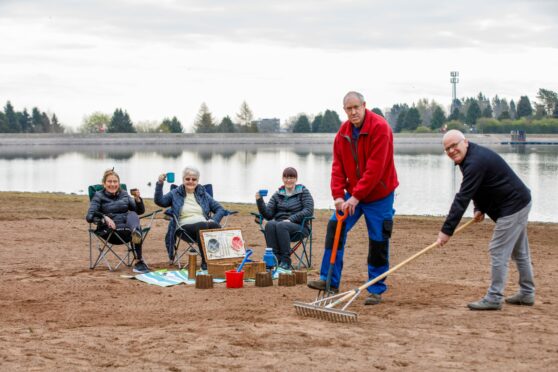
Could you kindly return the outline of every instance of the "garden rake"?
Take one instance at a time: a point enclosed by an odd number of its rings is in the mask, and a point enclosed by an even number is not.
[[[383,279],[390,274],[437,246],[438,242],[435,242],[415,254],[384,273],[355,289],[329,297],[320,299],[310,303],[295,301],[294,306],[297,314],[335,322],[348,323],[352,323],[357,321],[357,313],[346,310],[349,305],[359,296],[361,292],[370,286]],[[472,219],[454,231],[454,235],[457,234],[476,221]],[[335,307],[342,304],[344,304],[340,309]]]

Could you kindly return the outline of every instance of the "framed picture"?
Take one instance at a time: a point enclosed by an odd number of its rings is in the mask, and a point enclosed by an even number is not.
[[[229,259],[242,259],[246,253],[244,241],[240,229],[232,228],[220,229],[200,230],[201,242],[207,261]]]

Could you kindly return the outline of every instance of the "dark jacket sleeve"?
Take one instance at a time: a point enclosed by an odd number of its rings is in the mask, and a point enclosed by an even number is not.
[[[172,205],[172,191],[171,191],[164,195],[163,194],[162,189],[163,191],[163,183],[156,182],[155,187],[154,201],[156,205],[157,205],[164,208],[168,207]]]
[[[275,216],[277,207],[278,200],[277,191],[270,199],[266,206],[263,198],[260,198],[256,200],[259,213],[267,220],[273,220]]]
[[[131,196],[132,201],[135,206],[135,210],[138,215],[141,215],[145,213],[145,206],[142,198],[140,196],[139,200],[140,198],[139,202],[134,199],[136,198],[132,197]]]
[[[342,156],[341,141],[343,140],[339,134],[337,134],[334,140],[333,151],[333,157],[330,186],[331,188],[331,193],[334,200],[338,198],[344,198],[346,185],[347,185],[347,178],[342,160]]]
[[[313,198],[310,193],[308,189],[303,188],[301,199],[303,209],[300,211],[291,215],[289,218],[290,221],[294,223],[301,223],[304,217],[310,217],[313,215],[314,207],[314,203]]]
[[[86,221],[90,223],[99,223],[99,221],[103,218],[103,214],[101,212],[101,198],[99,192],[95,193],[90,203],[89,209],[86,216]]]
[[[485,169],[482,163],[478,161],[463,167],[463,178],[459,192],[455,196],[450,210],[441,230],[444,233],[451,236],[459,223],[470,202],[482,183],[485,171]]]

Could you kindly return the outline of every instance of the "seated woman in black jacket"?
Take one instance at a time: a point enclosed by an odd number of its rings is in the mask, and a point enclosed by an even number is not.
[[[296,184],[298,178],[296,169],[289,167],[283,171],[283,185],[274,194],[266,205],[261,195],[256,192],[256,200],[259,213],[268,221],[265,226],[265,236],[267,247],[273,248],[274,253],[278,259],[280,267],[284,269],[291,269],[290,247],[290,243],[300,229],[303,218],[312,216],[314,209],[314,201],[308,189],[304,186],[300,184]],[[308,235],[308,230],[304,226],[304,233]]]
[[[113,170],[106,170],[102,179],[103,190],[96,192],[91,201],[89,209],[86,218],[89,223],[96,223],[98,226],[97,231],[99,235],[105,239],[109,238],[109,242],[115,244],[122,243],[118,237],[111,233],[114,229],[118,235],[125,242],[131,242],[134,249],[136,262],[132,270],[137,273],[146,273],[150,270],[143,260],[142,255],[141,236],[141,228],[138,214],[142,214],[146,211],[138,190],[133,191],[133,197],[129,195],[126,191],[120,188],[120,179],[117,173]]]

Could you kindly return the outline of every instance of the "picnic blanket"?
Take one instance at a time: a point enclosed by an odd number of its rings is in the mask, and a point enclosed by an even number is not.
[[[149,284],[165,287],[181,284],[194,285],[196,280],[192,279],[188,279],[188,272],[186,269],[171,271],[164,269],[143,274],[135,275],[133,278]],[[273,279],[278,279],[280,273],[290,273],[290,271],[279,268],[273,275]],[[226,279],[213,278],[213,283],[221,283],[226,282]],[[198,271],[197,274],[207,274],[207,271]],[[247,279],[244,281],[256,281],[253,279]]]

